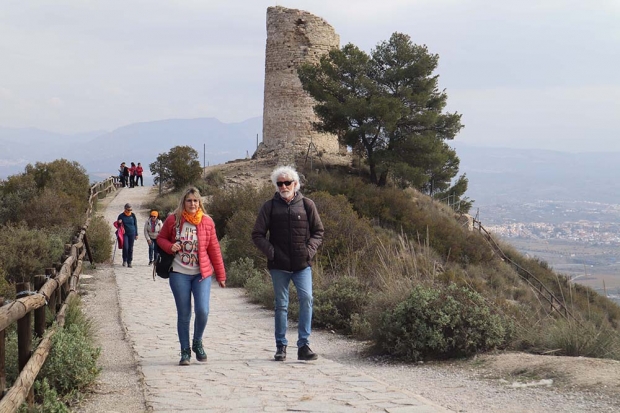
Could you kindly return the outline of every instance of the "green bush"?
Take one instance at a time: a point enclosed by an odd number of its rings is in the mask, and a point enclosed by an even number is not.
[[[362,284],[358,278],[346,276],[336,280],[323,290],[319,289],[315,289],[314,293],[313,318],[313,324],[318,327],[323,327],[331,329],[339,330],[346,333],[352,333],[352,320],[354,316],[362,314],[364,307],[368,303],[369,294],[366,286]]]
[[[96,263],[101,263],[110,259],[114,243],[110,236],[111,226],[102,216],[96,216],[91,221],[87,230],[86,234],[93,258]]]
[[[51,386],[66,400],[78,398],[80,393],[87,389],[96,379],[101,370],[97,364],[101,349],[94,347],[92,338],[93,330],[92,322],[84,316],[79,307],[79,299],[73,299],[70,303],[67,313],[65,326],[57,331],[52,340],[52,349],[40,373],[40,379],[46,378]]]
[[[7,279],[11,283],[20,282],[32,282],[31,277],[37,274],[44,274],[45,268],[49,268],[60,259],[60,246],[62,242],[57,236],[50,236],[51,232],[33,229],[29,229],[24,223],[19,224],[9,224],[0,228],[0,261],[0,265],[6,273]]]
[[[257,211],[239,210],[230,217],[227,222],[225,231],[227,240],[224,258],[226,262],[235,262],[244,258],[249,258],[254,264],[254,268],[266,268],[267,264],[267,260],[265,256],[254,244],[251,237],[251,233],[255,223],[257,215]]]
[[[470,355],[480,351],[504,345],[512,330],[511,324],[492,312],[479,294],[469,289],[452,285],[446,288],[416,285],[406,300],[397,305],[395,309],[385,311],[379,327],[376,331],[376,344],[379,351],[401,358],[413,361],[428,357],[435,358],[460,357]]]
[[[208,211],[215,223],[218,237],[224,237],[227,233],[226,225],[229,219],[236,213],[242,211],[247,211],[251,213],[256,217],[260,208],[264,202],[272,198],[275,192],[273,186],[267,184],[259,188],[248,185],[241,187],[216,190],[211,196],[208,205]],[[244,235],[250,238],[250,232]]]
[[[54,388],[50,386],[48,380],[44,378],[41,380],[37,379],[34,384],[34,390],[36,397],[34,408],[30,409],[26,404],[23,404],[18,411],[20,413],[70,413],[70,409],[63,403],[62,399]]]
[[[228,266],[227,271],[227,287],[244,287],[248,279],[261,276],[261,272],[254,268],[254,262],[249,258],[241,258]]]
[[[274,301],[275,297],[271,279],[268,272],[264,271],[248,279],[245,284],[246,289],[251,302],[262,305],[267,308],[272,309],[274,308]]]

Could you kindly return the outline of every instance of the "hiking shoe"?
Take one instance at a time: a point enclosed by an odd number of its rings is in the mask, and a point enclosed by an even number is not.
[[[202,340],[198,340],[194,339],[192,345],[192,349],[196,354],[196,359],[201,362],[203,362],[207,361],[207,355],[203,347]]]
[[[181,352],[181,358],[179,362],[179,365],[186,366],[186,365],[190,365],[191,353],[191,351],[188,347],[187,349],[183,349]]]
[[[285,361],[286,359],[286,352],[287,346],[285,345],[277,345],[277,350],[274,356],[275,361]]]
[[[132,267],[131,263],[128,263],[127,266],[128,268],[132,268]]]
[[[312,351],[308,345],[305,345],[298,349],[298,360],[300,360],[309,361],[318,359],[318,355]]]
[[[122,265],[124,268],[127,264],[125,261],[123,261]]]

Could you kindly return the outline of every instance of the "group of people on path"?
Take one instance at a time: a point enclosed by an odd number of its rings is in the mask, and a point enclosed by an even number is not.
[[[125,162],[121,162],[119,169],[119,174],[118,174],[122,187],[127,187],[132,188],[138,185],[138,181],[142,187],[143,185],[143,172],[144,170],[140,162],[137,165],[133,162],[131,162],[129,168]]]
[[[275,298],[275,361],[286,361],[288,341],[286,337],[288,322],[289,289],[291,280],[296,287],[299,303],[299,314],[297,348],[297,360],[316,360],[319,356],[309,348],[313,304],[311,263],[323,239],[324,229],[314,202],[301,194],[299,173],[291,166],[279,166],[270,175],[276,191],[273,198],[265,202],[260,209],[251,236],[256,247],[267,257]],[[159,219],[157,211],[152,210],[144,228],[144,234],[149,246],[149,265],[153,265],[159,251],[163,251],[174,256],[168,279],[177,309],[177,330],[181,353],[180,365],[189,365],[193,351],[198,361],[204,362],[208,359],[203,343],[203,337],[208,321],[211,285],[213,276],[221,288],[226,288],[226,272],[213,220],[207,213],[199,189],[192,187],[184,192],[177,207],[163,222]],[[118,217],[115,226],[124,227],[123,265],[131,268],[133,259],[133,243],[138,237],[138,225],[131,204],[125,204],[125,209]],[[192,296],[194,305],[194,324],[192,341],[190,346],[190,324],[192,313]]]

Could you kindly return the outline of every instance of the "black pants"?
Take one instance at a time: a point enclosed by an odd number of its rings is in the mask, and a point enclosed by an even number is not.
[[[136,178],[135,185],[138,186],[138,181],[140,182],[140,186],[143,186],[143,176],[141,175],[140,175],[136,176]]]

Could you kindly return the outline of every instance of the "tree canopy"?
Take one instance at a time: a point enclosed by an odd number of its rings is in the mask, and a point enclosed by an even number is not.
[[[443,113],[447,103],[447,93],[438,89],[438,75],[433,74],[438,65],[438,55],[429,53],[427,47],[413,44],[409,36],[401,33],[394,33],[389,40],[379,43],[369,56],[353,44],[348,44],[323,56],[317,64],[306,64],[299,67],[298,74],[303,87],[317,102],[314,109],[319,120],[314,126],[316,130],[337,135],[340,141],[362,155],[368,163],[371,181],[380,186],[384,186],[390,173],[397,182],[414,186],[430,195],[451,192],[450,182],[458,173],[459,160],[454,150],[445,141],[453,139],[462,128],[461,115],[457,113]],[[459,180],[458,190],[466,190],[468,180],[463,175]]]
[[[175,189],[180,189],[193,183],[200,179],[202,172],[202,168],[199,161],[199,155],[197,151],[189,146],[175,146],[166,153],[159,154],[155,162],[151,163],[149,166],[154,178],[155,185],[161,183],[165,185],[171,184]]]

